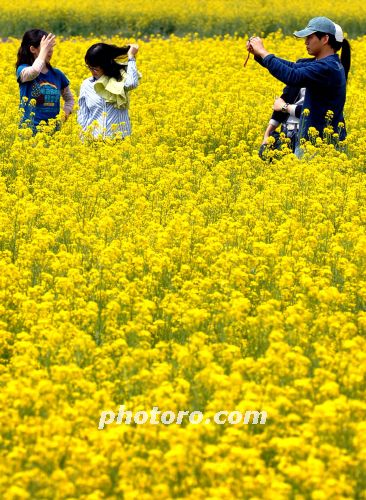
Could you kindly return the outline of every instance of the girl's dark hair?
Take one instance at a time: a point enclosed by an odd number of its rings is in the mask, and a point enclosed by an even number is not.
[[[42,30],[38,29],[32,29],[25,32],[22,39],[21,45],[18,51],[17,56],[16,68],[23,64],[32,65],[34,61],[34,55],[31,53],[30,48],[32,46],[38,49],[43,36],[48,36],[48,33]],[[49,64],[46,65],[50,68],[52,66]]]
[[[344,68],[346,79],[347,79],[351,64],[351,48],[349,43],[347,39],[343,39],[343,41],[339,42],[336,40],[334,35],[327,33],[321,32],[317,32],[314,34],[318,37],[319,41],[323,36],[328,35],[329,38],[328,43],[337,53],[341,49],[341,54],[340,59],[342,64]]]
[[[117,47],[119,46],[103,43],[98,43],[91,46],[86,52],[85,59],[86,64],[92,67],[100,67],[106,76],[115,78],[117,81],[121,81],[121,65],[116,62],[115,59],[128,53],[130,46]]]

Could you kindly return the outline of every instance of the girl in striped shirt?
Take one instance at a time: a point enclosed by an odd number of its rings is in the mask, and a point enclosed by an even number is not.
[[[109,137],[124,137],[131,134],[131,125],[128,111],[129,105],[129,92],[138,86],[140,75],[137,70],[135,58],[139,48],[137,44],[121,47],[104,43],[98,43],[91,46],[87,51],[85,57],[86,64],[91,72],[92,76],[83,81],[80,89],[79,102],[78,121],[84,132],[90,133],[93,138],[102,139]],[[128,55],[128,62],[123,64],[116,62],[116,58]]]

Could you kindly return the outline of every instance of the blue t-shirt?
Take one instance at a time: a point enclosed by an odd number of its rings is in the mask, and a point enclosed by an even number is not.
[[[41,73],[34,80],[22,83],[19,79],[21,73],[23,69],[30,66],[23,64],[18,67],[16,73],[17,78],[20,88],[20,98],[21,102],[20,106],[24,109],[24,113],[22,122],[30,118],[30,113],[34,112],[35,114],[32,120],[32,125],[37,126],[40,121],[54,118],[60,113],[60,104],[61,90],[65,88],[69,85],[69,81],[66,77],[63,72],[55,68],[49,69],[47,73]],[[36,101],[35,107],[30,105],[31,98]],[[25,96],[28,100],[25,104],[23,100]]]

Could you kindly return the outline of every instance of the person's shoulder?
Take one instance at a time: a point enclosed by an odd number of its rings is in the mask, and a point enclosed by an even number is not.
[[[94,82],[94,78],[93,77],[89,77],[85,79],[84,79],[81,84],[80,86],[80,90],[91,89],[89,88],[93,87]]]
[[[52,67],[51,70],[55,78],[58,85],[60,85],[61,89],[63,89],[67,87],[70,83],[68,78],[67,77],[60,69]]]
[[[338,54],[336,53],[335,53],[323,59],[324,63],[332,74],[333,75],[338,74],[336,75],[343,74],[340,78],[345,78],[344,68],[342,64]]]
[[[52,66],[52,70],[58,75],[62,75],[65,76],[65,74],[61,70],[57,68]]]
[[[314,62],[314,69],[318,74],[323,76],[323,78],[333,78],[335,74],[339,71],[339,69],[336,58],[334,58],[334,55],[330,55],[323,58],[317,59]]]
[[[29,68],[31,66],[27,64],[22,64],[16,68],[16,77],[17,81],[20,86],[26,86],[31,82],[22,82],[20,78],[20,76],[22,72],[25,68]]]
[[[26,64],[23,64],[19,65],[16,69],[16,74],[19,75],[23,69],[28,68],[26,67],[30,67],[30,65]]]
[[[320,67],[331,69],[338,69],[339,63],[339,59],[337,54],[333,54],[320,59],[315,60],[317,61],[316,62],[319,66]]]
[[[330,65],[334,64],[339,61],[339,57],[338,54],[332,54],[328,55],[319,59],[316,59],[316,62],[320,64],[326,64]]]
[[[340,59],[338,54],[336,53],[334,53],[324,58],[325,61],[326,59],[328,64],[337,65],[340,63]]]
[[[85,79],[84,79],[81,84],[81,87],[89,86],[95,82],[93,81],[95,81],[93,77],[89,77]]]
[[[67,81],[67,78],[64,72],[57,68],[53,67],[52,66],[52,70],[56,76],[62,79],[66,79]]]

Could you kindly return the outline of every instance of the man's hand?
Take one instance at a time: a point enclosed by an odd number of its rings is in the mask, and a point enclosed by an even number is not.
[[[250,41],[251,40],[247,41],[246,47],[248,52],[252,54],[254,54],[254,52],[250,42]]]
[[[249,51],[255,55],[263,58],[270,54],[269,53],[266,49],[265,49],[262,41],[260,37],[250,37],[248,44],[247,42],[247,47],[248,51]]]

